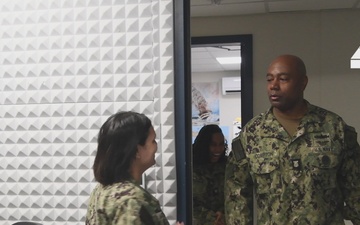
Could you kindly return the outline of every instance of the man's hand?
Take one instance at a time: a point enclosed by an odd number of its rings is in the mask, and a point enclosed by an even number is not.
[[[222,213],[218,211],[216,213],[216,217],[214,225],[225,225],[225,219],[223,213]]]

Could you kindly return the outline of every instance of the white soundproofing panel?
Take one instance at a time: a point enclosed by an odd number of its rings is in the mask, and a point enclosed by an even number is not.
[[[84,224],[88,198],[95,184],[92,170],[98,131],[103,122],[112,114],[120,110],[131,110],[144,113],[152,119],[159,142],[155,166],[146,171],[146,187],[158,199],[171,224],[176,222],[176,180],[175,165],[173,83],[173,29],[172,0],[1,0],[0,7],[0,144],[0,224],[9,225],[19,221],[33,221],[51,225],[67,225]]]

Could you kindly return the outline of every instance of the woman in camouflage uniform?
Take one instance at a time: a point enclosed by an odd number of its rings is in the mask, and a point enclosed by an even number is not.
[[[225,223],[223,213],[224,215],[224,180],[226,157],[226,153],[227,145],[221,129],[218,125],[207,125],[202,127],[195,140],[193,146],[193,183],[194,225],[224,225]]]
[[[157,150],[156,134],[150,120],[145,115],[133,112],[118,112],[108,118],[106,122],[101,127],[98,138],[98,146],[93,168],[96,181],[99,182],[91,194],[86,218],[86,225],[125,225],[129,224],[134,225],[167,225],[169,224],[157,200],[149,193],[139,185],[144,171],[155,164],[155,153]]]

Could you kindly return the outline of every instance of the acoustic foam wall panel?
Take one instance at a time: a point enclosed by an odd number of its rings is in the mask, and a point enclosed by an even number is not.
[[[88,198],[95,185],[92,170],[92,165],[96,149],[97,133],[103,122],[112,114],[120,110],[132,110],[144,113],[152,119],[159,141],[159,147],[156,157],[157,163],[146,172],[146,187],[159,201],[170,222],[174,225],[176,218],[176,178],[174,146],[173,67],[173,44],[172,0],[86,0],[2,0],[0,4],[0,101],[0,224],[9,225],[20,220],[35,221],[50,225],[75,225],[84,223]]]

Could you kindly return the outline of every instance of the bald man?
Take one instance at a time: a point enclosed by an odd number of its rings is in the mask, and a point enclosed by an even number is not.
[[[304,99],[304,93],[308,80],[304,63],[299,57],[292,55],[281,55],[270,64],[266,75],[268,96],[271,106],[267,111],[253,118],[243,129],[238,137],[233,140],[231,153],[226,167],[225,184],[225,216],[227,225],[252,225],[254,217],[258,225],[339,225],[344,224],[344,219],[350,220],[356,225],[360,224],[360,148],[357,142],[357,135],[354,129],[346,124],[341,117],[332,112],[313,105]],[[253,211],[254,204],[256,209],[255,217]]]

